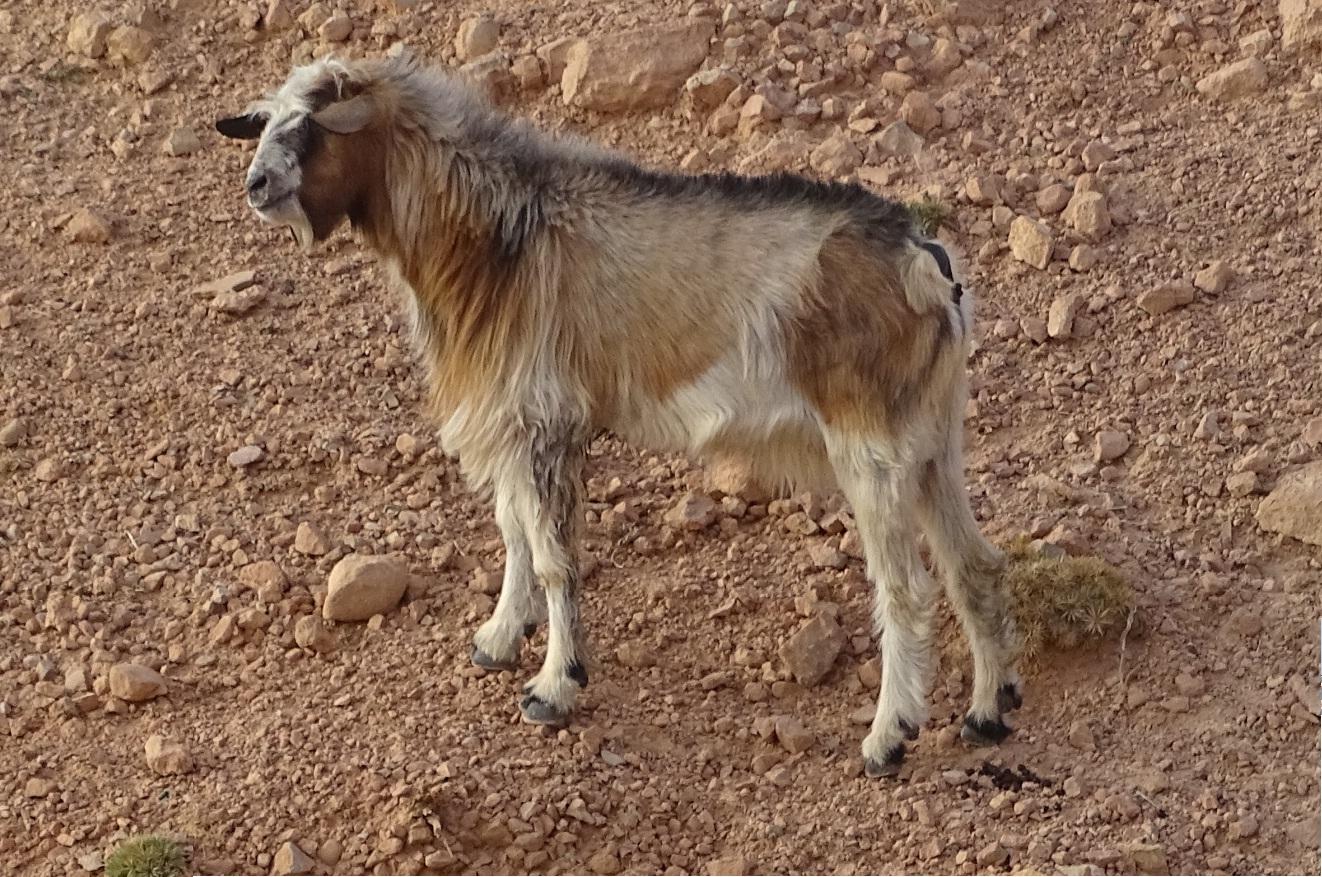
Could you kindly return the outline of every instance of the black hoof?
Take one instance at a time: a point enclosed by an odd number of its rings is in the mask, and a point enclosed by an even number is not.
[[[988,720],[982,720],[976,719],[972,716],[966,716],[961,731],[961,738],[968,744],[980,747],[997,745],[1007,738],[1011,732],[1011,728],[1004,724],[1000,717]]]
[[[520,709],[523,721],[530,724],[561,728],[569,723],[569,713],[555,708],[536,696],[530,694],[523,699],[520,705]]]
[[[997,707],[1002,712],[1008,712],[1022,707],[1023,699],[1017,683],[1006,683],[1001,685],[997,693]]]
[[[478,667],[492,672],[517,669],[517,661],[502,662],[489,655],[477,646],[473,646],[470,655],[471,662]]]
[[[919,734],[919,729],[917,725],[902,719],[898,721],[898,725],[905,738],[911,741],[916,740]]]
[[[882,760],[867,758],[864,765],[865,775],[870,778],[877,778],[894,777],[899,774],[906,751],[904,743],[899,743],[889,751]]]

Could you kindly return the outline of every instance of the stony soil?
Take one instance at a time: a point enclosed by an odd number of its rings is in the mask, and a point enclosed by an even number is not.
[[[1316,48],[1286,47],[1274,2],[969,2],[617,3],[340,3],[341,10],[194,0],[106,9],[108,35],[69,0],[10,0],[0,11],[0,163],[9,181],[0,196],[0,871],[16,875],[93,874],[118,839],[147,830],[186,839],[198,868],[212,873],[789,872],[1315,872],[1318,864],[1318,613],[1322,549],[1259,529],[1254,510],[1281,476],[1322,458],[1322,189]],[[502,555],[488,505],[468,493],[430,435],[400,314],[370,257],[343,232],[309,258],[248,214],[240,185],[249,153],[210,129],[334,37],[342,53],[382,52],[397,41],[446,64],[489,49],[492,28],[459,25],[485,11],[500,28],[477,72],[514,112],[624,148],[658,167],[786,169],[859,179],[899,198],[929,194],[955,207],[948,239],[963,252],[982,315],[968,430],[970,488],[987,531],[1004,542],[1024,532],[1107,558],[1131,576],[1140,608],[1130,636],[1035,660],[1013,738],[994,752],[961,749],[954,731],[968,694],[969,664],[954,621],[945,616],[932,718],[898,783],[863,779],[857,754],[877,684],[867,585],[830,496],[770,503],[723,496],[709,527],[675,529],[665,515],[705,478],[694,464],[601,440],[592,450],[585,611],[599,662],[575,725],[554,735],[518,723],[516,693],[543,645],[535,640],[518,674],[485,675],[467,664],[468,636],[489,611]],[[714,25],[705,67],[729,69],[735,91],[668,88],[661,106],[601,112],[565,103],[537,50],[556,40],[692,21]],[[365,622],[318,622],[331,566],[348,552],[398,554],[413,573],[401,606]],[[831,672],[811,688],[792,683],[778,650],[807,618],[836,610],[847,640]],[[252,286],[214,281],[251,269]]]

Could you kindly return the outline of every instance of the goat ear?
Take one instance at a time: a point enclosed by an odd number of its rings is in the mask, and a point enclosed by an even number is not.
[[[312,114],[311,118],[321,127],[335,134],[351,134],[360,130],[370,123],[376,114],[376,105],[369,95],[361,95],[333,103]]]
[[[215,124],[216,130],[227,138],[247,140],[253,140],[260,139],[267,121],[264,116],[256,114],[245,114],[238,116],[220,119]]]

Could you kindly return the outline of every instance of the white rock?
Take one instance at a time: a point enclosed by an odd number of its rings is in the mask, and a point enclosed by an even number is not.
[[[159,735],[151,735],[145,742],[145,751],[147,764],[152,771],[160,775],[167,776],[181,775],[191,772],[194,768],[193,758],[186,748]]]
[[[1046,268],[1050,262],[1054,246],[1054,239],[1046,226],[1025,216],[1016,216],[1010,225],[1009,240],[1010,249],[1014,258],[1041,270]]]
[[[110,692],[113,696],[130,703],[142,702],[153,699],[165,693],[168,689],[168,684],[160,674],[148,667],[130,663],[120,663],[112,666],[109,673],[109,684]]]

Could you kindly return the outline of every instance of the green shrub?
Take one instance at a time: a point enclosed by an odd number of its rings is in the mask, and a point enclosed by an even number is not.
[[[1006,586],[1012,597],[1025,657],[1032,658],[1044,648],[1071,649],[1090,639],[1100,639],[1124,629],[1130,618],[1134,603],[1133,589],[1118,570],[1096,556],[1052,558],[1038,553],[1026,539],[1020,539],[1006,549],[1009,563],[1004,574]]]
[[[186,873],[186,857],[182,848],[175,842],[159,836],[137,836],[125,840],[105,861],[105,877],[183,877]]]

